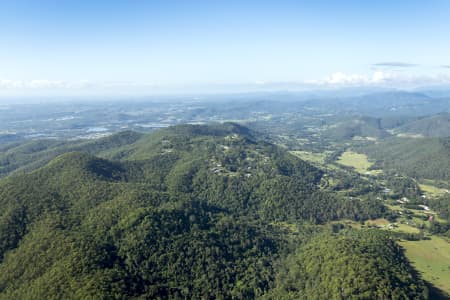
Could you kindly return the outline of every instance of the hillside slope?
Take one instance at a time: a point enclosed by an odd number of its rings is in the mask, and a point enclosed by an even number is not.
[[[360,149],[371,158],[378,160],[374,168],[381,168],[393,172],[398,172],[406,174],[411,177],[421,179],[427,179],[450,180],[450,141],[446,138],[423,138],[419,139],[413,138],[390,138],[377,143]]]
[[[355,117],[350,120],[346,120],[338,123],[334,126],[324,131],[323,136],[329,138],[340,141],[341,140],[346,140],[351,139],[356,137],[379,138],[385,137],[389,135],[387,131],[383,129],[381,119],[377,118],[367,117]]]
[[[435,115],[418,119],[418,120],[408,123],[396,129],[396,132],[400,134],[412,135],[416,135],[426,137],[450,137],[450,113],[441,113],[436,115]]]
[[[3,145],[0,149],[0,177],[13,173],[21,173],[33,170],[43,166],[52,159],[61,154],[72,151],[80,151],[96,155],[102,152],[108,152],[109,149],[113,149],[136,142],[143,135],[138,133],[129,131],[119,133],[109,137],[91,141],[70,141],[48,140],[36,140],[16,142]]]
[[[271,291],[269,299],[422,299],[426,298],[428,293],[422,282],[417,276],[408,262],[401,248],[385,233],[372,230],[351,230],[341,232],[337,234],[323,234],[315,236],[310,242],[298,248],[296,253],[290,255],[277,276],[275,289]]]
[[[321,171],[275,146],[258,140],[246,128],[233,124],[207,126],[176,126],[148,135],[125,133],[89,144],[89,151],[98,153],[103,159],[85,152],[68,152],[56,157],[44,166],[30,172],[8,176],[0,181],[0,299],[152,299],[219,298],[253,299],[269,293],[276,274],[276,266],[295,240],[309,240],[294,224],[314,224],[342,218],[361,220],[383,214],[382,203],[340,198],[320,189]]]

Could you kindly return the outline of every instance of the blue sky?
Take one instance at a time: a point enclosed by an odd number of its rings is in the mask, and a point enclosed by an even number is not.
[[[0,0],[0,93],[45,92],[79,92],[84,90],[136,92],[144,93],[169,91],[225,89],[229,86],[245,88],[284,87],[312,88],[333,86],[364,85],[414,86],[450,83],[450,1],[441,0],[415,1],[390,0],[366,1],[183,1],[111,1],[68,1]]]

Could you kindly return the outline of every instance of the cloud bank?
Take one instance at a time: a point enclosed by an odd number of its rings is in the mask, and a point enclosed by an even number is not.
[[[371,73],[363,74],[350,74],[342,72],[336,72],[322,79],[298,81],[256,81],[248,83],[219,83],[183,85],[161,85],[156,83],[134,82],[117,82],[65,81],[45,80],[12,80],[0,79],[0,94],[12,94],[16,93],[35,94],[87,94],[94,93],[100,95],[131,94],[189,93],[208,92],[206,93],[243,91],[298,90],[303,90],[354,87],[378,87],[401,88],[413,88],[429,86],[450,86],[450,74],[446,72],[439,74],[408,74],[404,72],[391,70],[377,70]]]
[[[315,81],[310,81],[308,83],[323,86],[372,86],[395,87],[416,87],[434,85],[450,85],[450,76],[447,74],[425,75],[409,74],[398,72],[392,72],[376,71],[369,75],[365,74],[346,74],[342,72],[338,72],[331,75],[324,79]]]
[[[87,81],[78,81],[72,82],[66,81],[44,80],[27,80],[29,81],[21,80],[14,80],[0,79],[0,89],[79,89],[88,88],[93,84]]]

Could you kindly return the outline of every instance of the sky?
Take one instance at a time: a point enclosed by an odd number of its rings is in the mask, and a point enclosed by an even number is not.
[[[442,0],[398,0],[358,1],[354,0],[328,1],[321,0],[309,1],[252,1],[224,1],[166,0],[162,1],[66,0],[0,0],[0,95],[68,93],[160,93],[169,92],[283,89],[308,89],[353,86],[385,86],[403,88],[438,85],[450,85],[450,1]]]

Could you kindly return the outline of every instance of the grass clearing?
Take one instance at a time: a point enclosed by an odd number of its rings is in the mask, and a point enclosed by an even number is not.
[[[439,237],[433,236],[430,240],[412,241],[401,241],[400,245],[404,247],[406,251],[405,254],[415,267],[421,274],[424,279],[449,295],[450,295],[450,243]]]
[[[362,154],[351,151],[346,151],[338,158],[337,163],[346,166],[354,168],[356,172],[363,174],[367,174],[374,175],[378,174],[382,172],[381,170],[368,170],[374,163],[370,162],[365,154]]]
[[[390,222],[387,220],[383,218],[378,218],[380,219],[368,220],[364,223],[367,225],[377,225],[384,226],[389,224]]]
[[[395,232],[413,233],[411,234],[420,233],[420,230],[417,228],[406,224],[398,223],[395,225],[397,226],[392,229],[388,229]]]
[[[434,197],[435,195],[436,197],[444,194],[448,191],[446,189],[442,189],[431,185],[425,184],[419,184],[420,189],[424,192]]]
[[[313,163],[322,164],[324,164],[326,156],[326,154],[324,153],[318,153],[303,151],[290,151],[290,153],[298,157],[303,160]]]
[[[390,209],[390,210],[395,211],[400,211],[404,209],[399,205],[392,205],[386,204],[384,205]]]
[[[413,226],[406,224],[396,222],[396,223],[391,224],[388,220],[382,219],[377,219],[375,220],[370,220],[366,221],[365,225],[368,226],[376,226],[382,230],[385,230],[395,232],[411,233],[413,234],[417,233],[421,233],[419,229]]]

